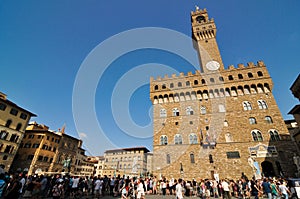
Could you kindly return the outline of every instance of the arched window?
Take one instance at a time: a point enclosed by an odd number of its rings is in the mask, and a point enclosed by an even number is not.
[[[161,109],[160,112],[160,117],[167,117],[167,114],[166,109]]]
[[[206,83],[205,79],[202,79],[201,82],[202,84],[206,84]]]
[[[198,80],[194,80],[194,85],[198,85]]]
[[[154,90],[158,90],[158,85],[155,85],[154,88]]]
[[[18,123],[16,129],[17,131],[21,131],[20,130],[22,126],[22,124],[20,123]]]
[[[228,142],[233,142],[232,135],[230,133],[226,133],[225,136],[225,141]]]
[[[174,138],[174,143],[177,144],[182,144],[182,136],[180,134],[176,134]]]
[[[257,74],[259,77],[263,76],[263,73],[260,71],[258,71]]]
[[[271,130],[269,131],[270,135],[270,140],[273,141],[279,141],[280,139],[280,137],[277,131],[275,130]]]
[[[166,85],[164,83],[162,86],[162,89],[166,89]]]
[[[186,81],[186,86],[190,86],[190,81]]]
[[[193,115],[194,114],[193,110],[191,106],[188,106],[186,109],[186,114],[189,115]]]
[[[9,119],[9,121],[8,119],[5,125],[5,127],[9,128],[12,122],[13,121]]]
[[[221,76],[220,75],[219,80],[220,82],[224,82],[224,78]]]
[[[174,88],[174,84],[172,83],[170,83],[170,88]]]
[[[178,82],[178,87],[182,87],[182,83],[180,82]]]
[[[193,133],[189,135],[189,143],[192,144],[197,144],[198,143],[197,139],[197,135]]]
[[[170,154],[167,154],[166,157],[166,163],[168,164],[172,163],[171,162]]]
[[[205,106],[201,106],[200,109],[201,114],[206,114],[206,107]]]
[[[250,117],[249,119],[249,123],[252,124],[256,124],[256,119],[254,117]]]
[[[233,80],[233,76],[231,75],[229,75],[228,78],[228,80]]]
[[[248,101],[244,101],[243,104],[243,109],[246,110],[252,110],[252,107],[250,102]]]
[[[210,82],[213,83],[215,82],[214,78],[210,78]]]
[[[160,138],[160,145],[167,145],[168,143],[168,139],[166,135],[162,135]]]
[[[248,75],[249,78],[253,78],[253,74],[249,72]]]
[[[194,154],[192,152],[190,155],[190,161],[191,163],[195,163],[195,161]]]
[[[270,124],[273,123],[272,118],[270,116],[266,116],[265,119],[266,123]]]
[[[173,114],[173,116],[179,116],[179,112],[178,108],[173,108],[172,112]]]
[[[241,79],[243,79],[243,75],[242,74],[238,74],[238,78]]]
[[[256,141],[263,141],[262,135],[260,131],[256,130],[254,130],[251,132],[253,140]]]
[[[263,100],[258,100],[257,103],[258,103],[259,109],[268,109],[267,103]]]

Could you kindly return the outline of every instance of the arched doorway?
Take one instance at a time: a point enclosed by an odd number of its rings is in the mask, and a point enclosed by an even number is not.
[[[265,161],[261,163],[262,169],[262,171],[265,177],[270,177],[271,175],[271,177],[275,176],[274,168],[272,163],[268,161]]]

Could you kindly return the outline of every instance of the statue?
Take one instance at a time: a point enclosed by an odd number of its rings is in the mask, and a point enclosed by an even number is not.
[[[249,155],[248,162],[249,164],[253,170],[254,171],[256,171],[256,167],[255,167],[253,158],[250,156]]]
[[[68,172],[70,172],[71,162],[71,158],[69,157],[63,161],[63,167],[68,169]]]
[[[300,158],[297,154],[296,156],[296,153],[294,153],[293,160],[294,163],[297,167],[297,171],[299,171],[300,169]]]

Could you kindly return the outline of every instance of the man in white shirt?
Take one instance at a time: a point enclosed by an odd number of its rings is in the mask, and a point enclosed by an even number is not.
[[[226,180],[222,180],[222,183],[221,183],[224,193],[224,197],[223,198],[227,199],[231,199],[229,185],[227,181]]]
[[[178,183],[176,186],[176,198],[178,199],[182,199],[183,197],[182,191],[183,193],[182,184],[182,179],[180,179],[179,178]]]

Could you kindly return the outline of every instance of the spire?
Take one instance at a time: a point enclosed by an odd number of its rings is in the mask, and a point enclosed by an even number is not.
[[[65,129],[66,125],[64,122],[64,125],[62,127],[60,132],[63,133],[65,133]]]

